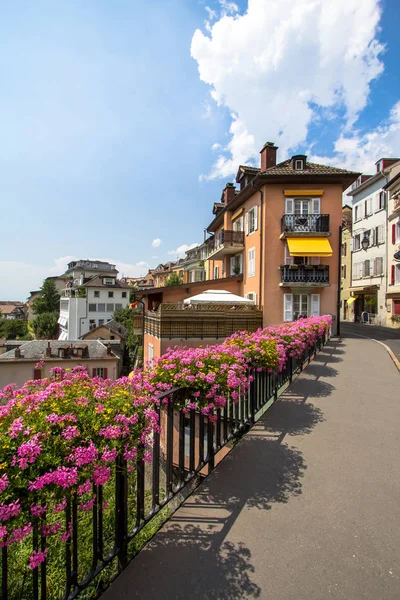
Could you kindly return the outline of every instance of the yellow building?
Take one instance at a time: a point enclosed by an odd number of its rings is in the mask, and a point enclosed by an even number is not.
[[[351,271],[352,261],[351,241],[352,237],[352,209],[349,205],[345,205],[342,210],[342,238],[341,261],[341,302],[340,319],[346,321],[354,321],[354,302],[356,298],[351,296],[350,292],[352,277]]]
[[[386,313],[386,325],[390,327],[400,327],[400,161],[393,165],[390,171],[390,178],[387,184],[383,188],[388,195],[388,218],[387,241],[387,268]]]

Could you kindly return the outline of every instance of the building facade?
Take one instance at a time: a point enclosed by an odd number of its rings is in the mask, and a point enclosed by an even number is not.
[[[60,301],[60,313],[58,321],[60,328],[59,340],[76,340],[91,330],[103,325],[113,319],[114,312],[120,308],[126,308],[129,304],[129,286],[117,279],[116,274],[101,273],[86,280],[82,277],[74,279],[75,284],[70,285],[63,290]]]
[[[383,188],[387,194],[388,208],[387,257],[388,272],[386,298],[386,325],[390,327],[400,327],[400,162],[397,162],[390,168],[388,176],[390,181]]]
[[[389,169],[398,159],[379,159],[376,164],[376,173],[363,180],[359,178],[356,185],[348,194],[352,199],[352,284],[351,288],[354,308],[354,321],[359,322],[366,322],[379,325],[386,325],[387,318],[386,297],[388,271],[387,256],[387,194],[384,188],[387,182]]]
[[[348,321],[354,321],[354,311],[353,300],[351,297],[352,271],[352,254],[351,250],[352,244],[352,207],[348,205],[345,205],[342,210],[342,241],[341,264],[341,307],[340,314],[341,320]]]

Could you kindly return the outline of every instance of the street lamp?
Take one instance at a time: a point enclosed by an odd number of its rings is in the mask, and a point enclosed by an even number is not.
[[[368,249],[369,245],[369,239],[365,233],[364,236],[361,242],[361,246],[364,251],[366,251]]]

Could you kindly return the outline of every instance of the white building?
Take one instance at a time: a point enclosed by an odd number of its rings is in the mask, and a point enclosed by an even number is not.
[[[354,314],[356,320],[362,320],[362,314],[366,312],[369,316],[369,323],[386,325],[386,293],[388,269],[387,260],[387,193],[383,188],[387,182],[389,171],[389,166],[399,159],[380,159],[376,164],[377,173],[367,178],[363,175],[359,178],[348,195],[352,197],[353,218],[352,227],[352,278],[351,291],[354,298]]]
[[[58,321],[60,328],[59,340],[76,340],[91,330],[112,320],[115,310],[129,306],[129,286],[117,280],[116,272],[111,274],[107,273],[101,273],[92,277],[85,281],[83,277],[74,279],[73,285],[64,289],[60,301],[60,315]]]

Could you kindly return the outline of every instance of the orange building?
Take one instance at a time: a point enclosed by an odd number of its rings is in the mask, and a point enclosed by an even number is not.
[[[183,263],[185,284],[171,289],[171,298],[167,300],[161,290],[155,289],[147,292],[147,308],[157,310],[161,303],[182,301],[189,293],[188,285],[209,288],[226,289],[252,300],[262,309],[264,326],[291,321],[303,316],[329,314],[333,316],[332,332],[336,333],[338,315],[340,310],[341,258],[340,233],[342,222],[342,194],[358,177],[360,173],[308,162],[305,155],[297,155],[280,163],[276,163],[277,147],[268,141],[261,150],[260,168],[240,166],[236,178],[239,189],[232,183],[226,184],[219,202],[213,205],[213,219],[207,228],[209,236],[199,247],[189,252]],[[163,329],[148,326],[144,342],[144,360],[163,353],[165,344],[161,341]],[[189,344],[187,335],[181,343]]]
[[[261,151],[261,161],[260,168],[240,166],[235,180],[241,187],[237,191],[231,182],[225,187],[222,205],[207,229],[210,233],[208,260],[223,260],[222,276],[243,274],[241,294],[252,299],[263,308],[263,321],[265,326],[293,320],[301,315],[330,314],[337,317],[340,287],[339,272],[340,263],[339,232],[342,221],[342,192],[358,177],[359,173],[308,162],[305,155],[297,155],[276,165],[277,147],[268,142]],[[337,327],[335,319],[333,330]]]

